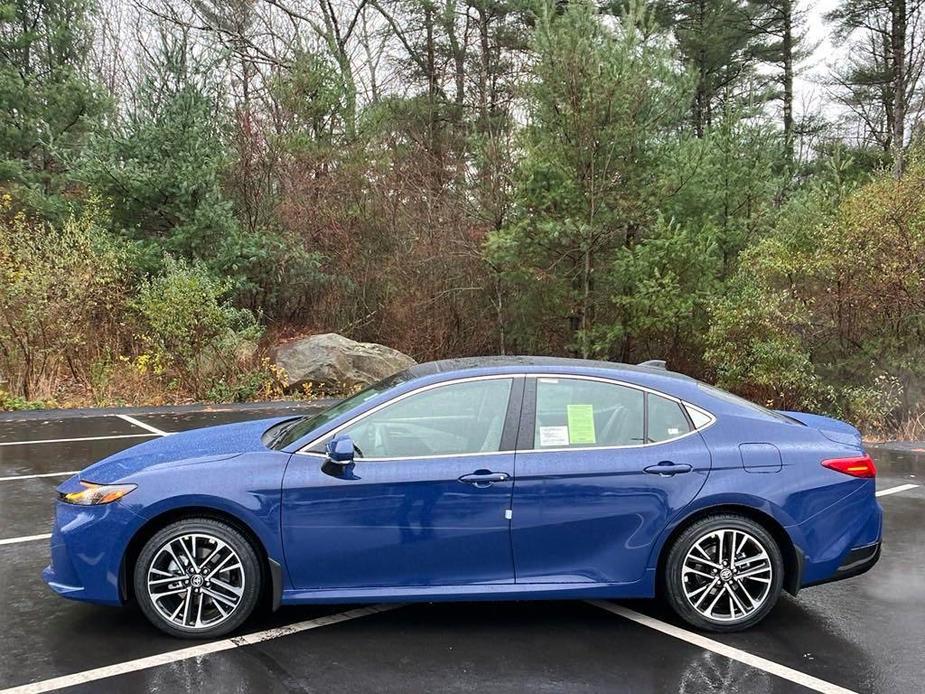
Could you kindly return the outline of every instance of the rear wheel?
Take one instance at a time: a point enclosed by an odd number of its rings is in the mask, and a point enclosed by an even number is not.
[[[680,617],[697,628],[720,632],[739,631],[753,626],[762,620],[776,604],[781,591],[784,569],[780,550],[772,536],[759,524],[745,517],[734,515],[717,515],[700,520],[684,531],[671,546],[666,564],[665,577],[666,595],[671,606]]]
[[[157,532],[144,546],[137,560],[134,573],[135,596],[144,614],[155,626],[169,634],[184,638],[211,638],[231,632],[244,622],[257,604],[261,589],[261,571],[257,554],[247,539],[233,527],[219,521],[204,518],[178,521]]]

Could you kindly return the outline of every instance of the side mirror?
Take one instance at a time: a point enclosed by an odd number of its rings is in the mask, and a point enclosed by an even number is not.
[[[340,479],[360,479],[352,471],[355,454],[355,446],[352,439],[347,435],[341,435],[330,440],[325,446],[326,458],[321,468],[324,473]]]
[[[347,435],[342,435],[331,439],[326,445],[326,452],[328,461],[339,466],[346,466],[354,462],[355,448],[354,443],[351,437]]]

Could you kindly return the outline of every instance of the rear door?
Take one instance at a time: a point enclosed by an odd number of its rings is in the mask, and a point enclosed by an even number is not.
[[[642,579],[653,543],[673,515],[693,500],[703,485],[710,470],[710,454],[679,401],[633,386],[595,378],[567,376],[530,379],[527,383],[517,456],[513,504],[512,539],[517,583],[549,583],[574,582],[624,583]]]

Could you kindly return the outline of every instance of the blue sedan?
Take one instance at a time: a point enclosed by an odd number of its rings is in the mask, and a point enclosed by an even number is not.
[[[113,605],[135,601],[155,626],[178,637],[213,637],[238,628],[258,605],[408,601],[603,598],[649,598],[661,593],[682,619],[702,630],[735,631],[757,624],[774,606],[780,593],[856,575],[872,567],[880,553],[882,511],[875,498],[875,468],[854,427],[834,419],[802,413],[771,411],[653,363],[638,366],[551,358],[513,357],[454,360],[419,365],[389,378],[316,415],[218,426],[168,436],[116,453],[60,485],[46,583],[63,597]]]

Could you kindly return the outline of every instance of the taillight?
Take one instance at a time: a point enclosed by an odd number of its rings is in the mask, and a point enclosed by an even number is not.
[[[841,473],[860,478],[875,478],[877,471],[874,462],[868,454],[863,456],[833,459],[821,461],[823,466]]]

